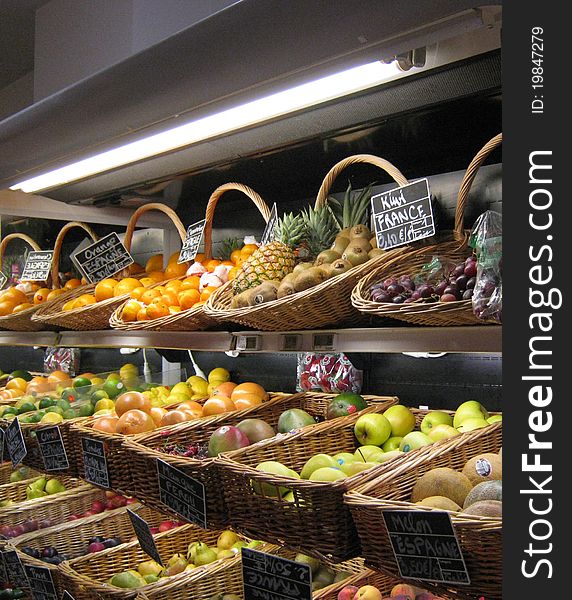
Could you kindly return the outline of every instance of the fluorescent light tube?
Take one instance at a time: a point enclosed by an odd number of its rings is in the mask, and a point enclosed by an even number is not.
[[[290,113],[367,89],[396,78],[404,74],[394,61],[388,64],[376,61],[303,84],[261,98],[187,123],[127,144],[15,184],[9,189],[31,193],[61,185],[164,153]]]

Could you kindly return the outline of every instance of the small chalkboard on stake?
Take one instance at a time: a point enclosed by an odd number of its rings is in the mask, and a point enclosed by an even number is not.
[[[154,560],[162,566],[164,566],[148,524],[141,516],[129,509],[127,509],[133,528],[140,544],[142,550]]]
[[[38,567],[29,565],[25,565],[25,570],[32,595],[35,600],[57,600],[57,593],[50,569],[45,567]]]
[[[0,290],[3,289],[8,279],[6,275],[1,271],[0,272]]]
[[[382,512],[401,577],[405,578],[459,585],[470,585],[470,579],[461,549],[454,530],[449,513],[445,511],[414,511],[384,510]]]
[[[52,263],[54,253],[53,249],[48,251],[33,251],[29,252],[21,277],[20,276],[21,281],[34,281],[43,282],[47,281],[51,271]]]
[[[102,441],[91,438],[83,437],[81,440],[83,454],[84,472],[84,477],[87,482],[107,489],[111,488],[104,444]]]
[[[75,263],[80,269],[90,283],[96,283],[103,279],[111,277],[134,262],[133,258],[127,250],[116,232],[113,232],[83,249],[73,254],[72,258]]]
[[[194,260],[197,254],[202,241],[206,222],[206,218],[191,225],[187,229],[186,236],[181,249],[177,263],[190,262]]]
[[[3,555],[5,569],[9,580],[14,587],[26,589],[30,586],[29,585],[25,570],[16,551],[14,550],[4,552]]]
[[[378,248],[388,249],[410,243],[420,239],[433,236],[435,232],[435,227],[428,181],[427,178],[375,195],[371,197],[372,215]]]
[[[186,521],[194,523],[205,529],[207,528],[206,501],[204,485],[199,481],[192,478],[158,458],[157,465],[160,501]]]
[[[256,600],[262,598],[266,600],[312,600],[312,579],[310,566],[269,554],[243,547],[241,551],[243,580],[244,600]]]
[[[44,463],[46,471],[54,471],[69,469],[69,463],[65,447],[62,439],[60,430],[58,426],[52,426],[39,429],[35,432]]]
[[[278,219],[277,212],[277,206],[275,202],[272,207],[270,217],[268,222],[263,233],[261,240],[261,245],[265,245],[275,240],[275,230],[277,223]]]
[[[5,431],[7,448],[13,465],[15,467],[19,464],[28,453],[18,418],[14,417],[12,421]]]
[[[0,429],[0,463],[1,465],[4,461],[5,445],[5,434],[3,429]]]
[[[5,565],[4,556],[4,555],[1,551],[0,554],[0,583],[8,583],[8,577]]]

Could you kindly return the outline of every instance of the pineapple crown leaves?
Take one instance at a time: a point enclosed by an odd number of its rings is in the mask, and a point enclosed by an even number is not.
[[[231,237],[223,239],[220,243],[217,254],[219,259],[224,260],[228,260],[234,250],[239,250],[243,245],[243,240],[238,237]]]
[[[306,239],[312,254],[316,255],[324,249],[330,247],[340,230],[337,222],[332,212],[328,206],[324,206],[316,209],[309,205],[301,211],[302,218],[306,224]]]
[[[367,215],[371,197],[371,190],[375,183],[371,183],[360,191],[352,194],[351,182],[349,182],[342,202],[330,195],[327,201],[333,215],[341,231],[342,230],[360,224],[367,224]]]

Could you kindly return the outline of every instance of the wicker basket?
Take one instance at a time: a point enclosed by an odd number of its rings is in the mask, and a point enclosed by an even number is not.
[[[124,589],[109,585],[105,582],[115,574],[124,570],[136,568],[136,564],[150,559],[143,551],[138,542],[131,542],[127,544],[61,563],[58,567],[68,591],[74,596],[91,599],[112,598],[127,600],[136,597],[139,592],[146,594],[165,594],[164,598],[173,598],[176,590],[186,586],[186,598],[209,598],[203,591],[203,585],[213,585],[211,580],[218,578],[220,573],[229,566],[240,562],[239,555],[214,562],[174,576],[162,578],[157,582],[135,589]],[[161,557],[165,561],[174,554],[180,552],[185,553],[189,544],[199,539],[208,545],[216,545],[216,541],[221,532],[217,530],[204,530],[192,524],[187,525],[156,535],[155,543]],[[188,593],[190,584],[195,586],[193,595]]]
[[[367,565],[399,578],[399,571],[389,538],[382,511],[391,509],[413,511],[434,509],[413,504],[409,501],[414,484],[421,475],[434,468],[445,467],[461,470],[468,459],[479,453],[498,452],[502,445],[502,427],[495,426],[477,430],[448,440],[438,447],[427,446],[414,455],[404,457],[394,469],[346,494],[345,501],[351,512],[358,529],[362,547],[362,553]],[[480,596],[493,600],[500,600],[502,596],[502,519],[451,513],[451,520],[460,545],[471,581],[470,586],[435,583],[413,580],[415,584],[461,600],[473,600]]]
[[[464,213],[472,183],[479,169],[491,152],[501,144],[503,134],[499,134],[486,143],[472,160],[463,178],[458,194],[453,235],[453,241],[437,243],[420,249],[411,249],[404,255],[378,265],[365,277],[358,282],[351,294],[352,305],[363,314],[374,318],[395,319],[419,325],[443,326],[499,324],[491,319],[486,320],[478,318],[474,313],[471,299],[451,302],[435,302],[427,303],[418,301],[405,304],[381,303],[372,301],[370,291],[371,285],[390,277],[414,274],[422,269],[435,255],[454,261],[463,261],[472,251],[468,244],[470,231],[464,229]]]
[[[93,294],[97,284],[89,284],[72,290],[68,293],[58,297],[47,305],[40,308],[33,316],[34,320],[55,325],[61,328],[81,331],[109,329],[109,318],[116,308],[129,298],[129,294],[125,294],[82,307],[64,311],[63,306],[70,300],[84,294]],[[166,214],[174,224],[182,241],[186,238],[186,231],[180,220],[174,211],[166,205],[158,203],[150,203],[138,208],[131,216],[126,229],[124,240],[124,244],[127,250],[131,249],[132,238],[138,220],[142,214],[151,210],[157,210]],[[135,277],[143,277],[146,273],[129,275]],[[129,267],[123,271],[125,275],[129,274]]]
[[[0,465],[0,486],[7,484],[14,483],[10,481],[10,476],[15,470],[13,467],[11,462],[6,462],[1,464]],[[34,478],[38,477],[40,474],[32,469],[29,469],[27,475],[23,481]]]
[[[323,420],[326,416],[328,404],[335,394],[308,393],[275,395],[269,402],[254,407],[247,412],[221,414],[205,423],[198,421],[183,423],[172,429],[166,437],[162,431],[153,432],[140,437],[136,440],[125,440],[124,449],[128,455],[132,474],[132,485],[131,494],[147,504],[165,512],[171,512],[160,500],[157,472],[157,459],[162,460],[185,474],[202,483],[205,489],[205,501],[207,508],[207,523],[209,527],[223,527],[228,524],[228,520],[221,483],[215,458],[197,459],[170,455],[162,450],[167,444],[178,443],[193,443],[206,444],[214,430],[223,425],[235,425],[245,418],[253,418],[262,419],[275,428],[282,411],[293,408],[299,408]],[[392,398],[365,396],[372,405],[379,404],[386,408],[396,401]]]
[[[208,314],[221,321],[230,321],[260,330],[277,331],[286,331],[312,329],[336,325],[352,326],[367,323],[368,319],[353,307],[350,300],[350,294],[357,281],[377,265],[402,252],[402,248],[389,251],[381,256],[349,270],[307,290],[277,300],[246,308],[230,308],[233,296],[232,286],[228,283],[215,291],[206,302],[205,309]],[[383,158],[371,155],[353,155],[339,162],[331,168],[323,181],[315,202],[315,208],[325,206],[330,188],[338,174],[348,166],[358,163],[365,163],[375,165],[390,174],[399,185],[406,185],[408,181],[397,168]]]
[[[126,330],[194,331],[206,329],[215,325],[219,322],[208,314],[203,305],[192,307],[175,314],[147,321],[124,322],[121,316],[123,308],[123,303],[112,314],[109,322],[112,328]],[[237,190],[242,192],[251,199],[267,223],[270,217],[270,210],[261,196],[248,186],[237,183],[227,183],[216,188],[209,198],[206,210],[204,236],[204,250],[207,259],[212,257],[212,232],[214,212],[220,198],[228,191]]]
[[[35,558],[24,552],[23,548],[30,547],[40,551],[48,545],[57,548],[59,554],[64,554],[72,559],[86,554],[87,540],[94,536],[102,536],[106,538],[120,536],[125,544],[136,539],[126,507],[104,512],[95,515],[54,527],[35,531],[21,536],[14,540],[11,544],[16,550],[23,565],[27,565],[46,568],[50,570],[58,598],[60,598],[66,588],[66,583],[56,565]],[[140,504],[132,504],[128,508],[140,516],[151,526],[157,526],[168,517]],[[80,595],[75,596],[76,600],[88,597]]]
[[[23,310],[16,313],[0,317],[0,329],[5,329],[15,331],[38,331],[44,329],[42,325],[31,321],[31,317],[39,307],[35,306]],[[40,251],[41,249],[37,243],[33,239],[26,235],[21,233],[13,233],[5,236],[0,243],[0,266],[2,262],[6,247],[10,241],[17,239],[21,240],[27,243],[33,251]],[[30,298],[30,302],[34,301]]]

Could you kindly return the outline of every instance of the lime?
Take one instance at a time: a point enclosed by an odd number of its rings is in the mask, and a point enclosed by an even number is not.
[[[68,410],[64,410],[63,414],[64,420],[67,420],[77,418],[78,415],[74,409],[66,409]]]
[[[77,377],[73,379],[72,384],[73,388],[90,387],[92,384],[91,380],[85,377]]]
[[[90,402],[86,403],[84,403],[78,406],[78,416],[83,417],[91,416],[93,414],[94,410],[94,409]]]
[[[63,415],[57,413],[49,412],[48,412],[41,418],[40,423],[45,424],[56,424],[61,423],[64,419]]]
[[[26,403],[21,404],[18,409],[18,414],[21,414],[33,411],[37,410],[36,409],[36,407],[33,403],[29,402],[24,402]]]
[[[45,414],[45,412],[43,411],[37,411],[30,416],[30,422],[32,423],[36,423],[40,422],[40,421]]]
[[[65,409],[60,406],[51,406],[46,409],[45,414],[54,413],[58,414],[62,416],[63,416],[64,410]]]
[[[64,389],[61,393],[61,399],[67,401],[76,399],[78,395],[78,391],[73,388],[68,387]]]
[[[118,379],[117,380],[113,379],[108,379],[103,385],[103,390],[107,393],[109,398],[114,399],[121,393],[125,391],[125,387],[123,383]]]
[[[27,381],[30,381],[33,377],[28,371],[19,369],[14,371],[10,374],[10,379],[19,378],[21,378]]]
[[[18,408],[24,404],[29,403],[34,403],[34,397],[31,395],[26,395],[21,397],[15,402],[14,407]]]
[[[18,419],[20,423],[33,423],[33,415],[22,415],[18,416]]]
[[[40,400],[37,407],[41,409],[56,405],[57,400],[53,398],[47,397],[45,397]]]
[[[65,399],[59,399],[61,400],[57,400],[55,406],[59,407],[65,411],[71,408],[71,402]]]
[[[92,393],[90,398],[92,402],[92,403],[96,403],[98,401],[102,399],[108,399],[109,397],[107,392],[103,389],[98,389]]]

